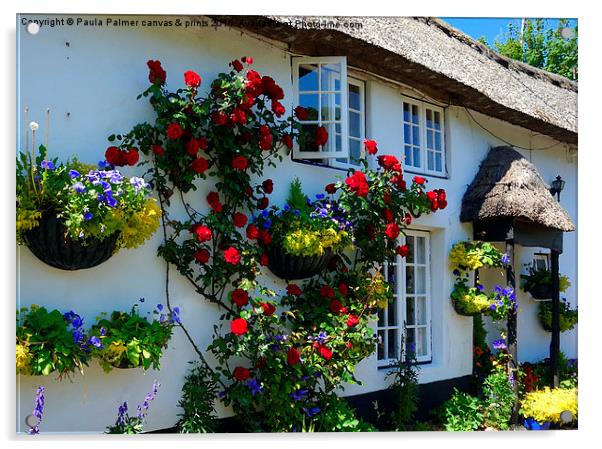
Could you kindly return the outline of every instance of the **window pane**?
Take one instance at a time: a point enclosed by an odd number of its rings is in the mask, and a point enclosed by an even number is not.
[[[435,129],[440,130],[441,128],[441,120],[440,113],[435,111],[434,114]]]
[[[320,149],[314,144],[314,140],[313,136],[318,126],[317,124],[302,124],[302,131],[303,135],[300,144],[300,151],[317,151]]]
[[[361,118],[359,113],[351,112],[349,112],[349,136],[351,137],[355,137],[360,138],[361,136],[360,127],[361,129]]]
[[[299,91],[318,91],[318,66],[313,64],[311,65],[299,65]]]
[[[354,139],[350,139],[349,144],[350,156],[350,160],[349,162],[353,164],[357,164],[357,160],[360,158],[361,154],[361,144],[359,140]]]
[[[441,153],[436,153],[435,156],[435,170],[439,172],[443,171],[442,170],[442,157]]]
[[[326,151],[335,151],[339,152],[342,151],[342,136],[337,134],[334,140],[330,140],[328,144],[325,146],[329,149]],[[335,145],[334,149],[332,145]]]
[[[410,122],[410,105],[407,103],[403,103],[403,118],[404,122]]]
[[[413,147],[413,166],[416,167],[421,167],[421,161],[420,152],[420,148],[418,147]]]
[[[424,326],[416,329],[416,356],[426,356],[428,352],[427,349],[427,330]]]
[[[426,268],[424,267],[415,267],[415,292],[418,294],[425,294],[426,292]]]
[[[409,144],[411,144],[411,126],[408,124],[404,124],[404,143]]]
[[[415,344],[415,329],[411,328],[407,329],[406,330],[406,352],[414,352],[416,351]]]
[[[418,106],[414,105],[412,105],[412,122],[415,124],[419,124],[419,117],[418,110]]]
[[[337,64],[325,64],[321,65],[321,91],[332,90],[341,90],[340,83],[340,73],[341,69],[340,64],[336,63]]]
[[[415,301],[413,297],[410,297],[406,298],[406,325],[412,325],[416,324],[415,321]]]
[[[377,356],[379,360],[381,360],[385,358],[385,331],[383,330],[379,330],[378,332],[379,340],[377,344],[377,351],[378,355]]]
[[[416,324],[421,325],[427,324],[426,305],[426,297],[417,297],[414,299],[416,310]]]
[[[416,126],[413,126],[412,129],[412,143],[417,146],[420,145],[420,128]]]
[[[429,130],[428,129],[426,133],[427,137],[427,148],[433,148],[433,142],[434,140],[433,135],[433,131]]]
[[[406,144],[404,148],[405,156],[405,164],[411,166],[413,165],[412,160],[412,150],[411,146],[407,145]]]
[[[430,109],[426,109],[426,124],[427,128],[431,128],[433,127],[432,112]]]
[[[322,94],[321,97],[321,120],[326,121],[341,120],[341,115],[340,108],[336,108],[335,105],[340,103],[340,94]]]
[[[360,87],[355,85],[350,84],[348,85],[349,97],[349,108],[357,110],[361,110],[361,100]]]
[[[397,287],[397,281],[396,264],[394,264],[390,263],[389,265],[388,263],[388,276],[387,280],[391,283],[394,293]]]
[[[409,294],[413,294],[415,290],[414,282],[415,282],[414,268],[412,267],[406,267],[406,292]]]
[[[397,306],[396,301],[393,301],[388,304],[387,309],[387,325],[390,326],[396,326],[398,322],[397,319],[397,310],[396,312]]]
[[[434,170],[434,156],[433,152],[429,151],[427,153],[427,166],[428,170]]]
[[[398,340],[398,329],[388,331],[388,359],[395,359],[399,357]]]
[[[406,239],[406,244],[408,248],[408,253],[406,257],[406,263],[414,263],[414,236],[407,236]]]
[[[417,237],[415,238],[416,246],[416,263],[421,264],[425,264],[426,262],[426,241],[425,237]]]
[[[308,120],[313,121],[318,121],[318,107],[319,109],[318,100],[318,94],[300,94],[300,105],[308,110]]]

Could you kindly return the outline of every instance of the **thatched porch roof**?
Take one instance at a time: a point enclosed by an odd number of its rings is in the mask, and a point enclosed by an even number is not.
[[[464,194],[460,218],[462,222],[505,219],[509,218],[539,225],[549,228],[562,231],[574,231],[575,227],[569,215],[549,191],[549,187],[543,180],[536,167],[513,148],[506,146],[502,146],[491,149],[481,164],[478,173]]]

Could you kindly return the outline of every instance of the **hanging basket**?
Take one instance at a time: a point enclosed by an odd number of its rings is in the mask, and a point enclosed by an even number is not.
[[[294,280],[307,278],[320,273],[326,268],[333,255],[330,248],[326,249],[322,255],[308,256],[297,256],[289,254],[282,248],[277,245],[274,244],[267,246],[266,251],[268,258],[268,268],[277,276],[282,279],[289,280]]]
[[[39,222],[39,226],[24,233],[23,239],[33,254],[40,260],[49,265],[59,269],[71,271],[90,268],[98,265],[109,259],[115,252],[119,231],[102,240],[91,238],[85,240],[85,246],[80,242],[69,237],[63,222],[52,213],[44,213]]]
[[[462,316],[471,317],[473,317],[479,314],[480,312],[471,313],[467,313],[462,307],[460,307],[457,301],[453,299],[451,299],[452,304],[456,313]]]
[[[542,300],[551,299],[552,295],[551,286],[550,284],[536,284],[528,290],[529,294],[536,300]]]

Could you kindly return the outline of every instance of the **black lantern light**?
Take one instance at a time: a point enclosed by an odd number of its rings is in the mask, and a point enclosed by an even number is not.
[[[557,194],[557,200],[560,201],[560,192],[564,189],[565,183],[565,182],[561,177],[560,175],[556,177],[556,178],[551,184],[550,193],[553,195]]]

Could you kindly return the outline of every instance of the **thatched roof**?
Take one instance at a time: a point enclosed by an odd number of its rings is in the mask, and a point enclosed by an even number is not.
[[[462,222],[511,218],[520,221],[527,222],[562,231],[574,231],[575,227],[567,212],[551,194],[548,186],[543,180],[536,167],[513,148],[506,146],[501,146],[491,149],[481,164],[478,173],[464,194],[460,218]]]
[[[577,83],[496,54],[485,46],[438,19],[431,18],[379,17],[235,16],[212,16],[230,25],[286,44],[292,53],[314,56],[347,55],[348,65],[412,86],[445,103],[463,106],[571,144],[577,144]],[[361,28],[342,27],[342,23],[361,23]],[[317,22],[327,26],[315,26]]]

